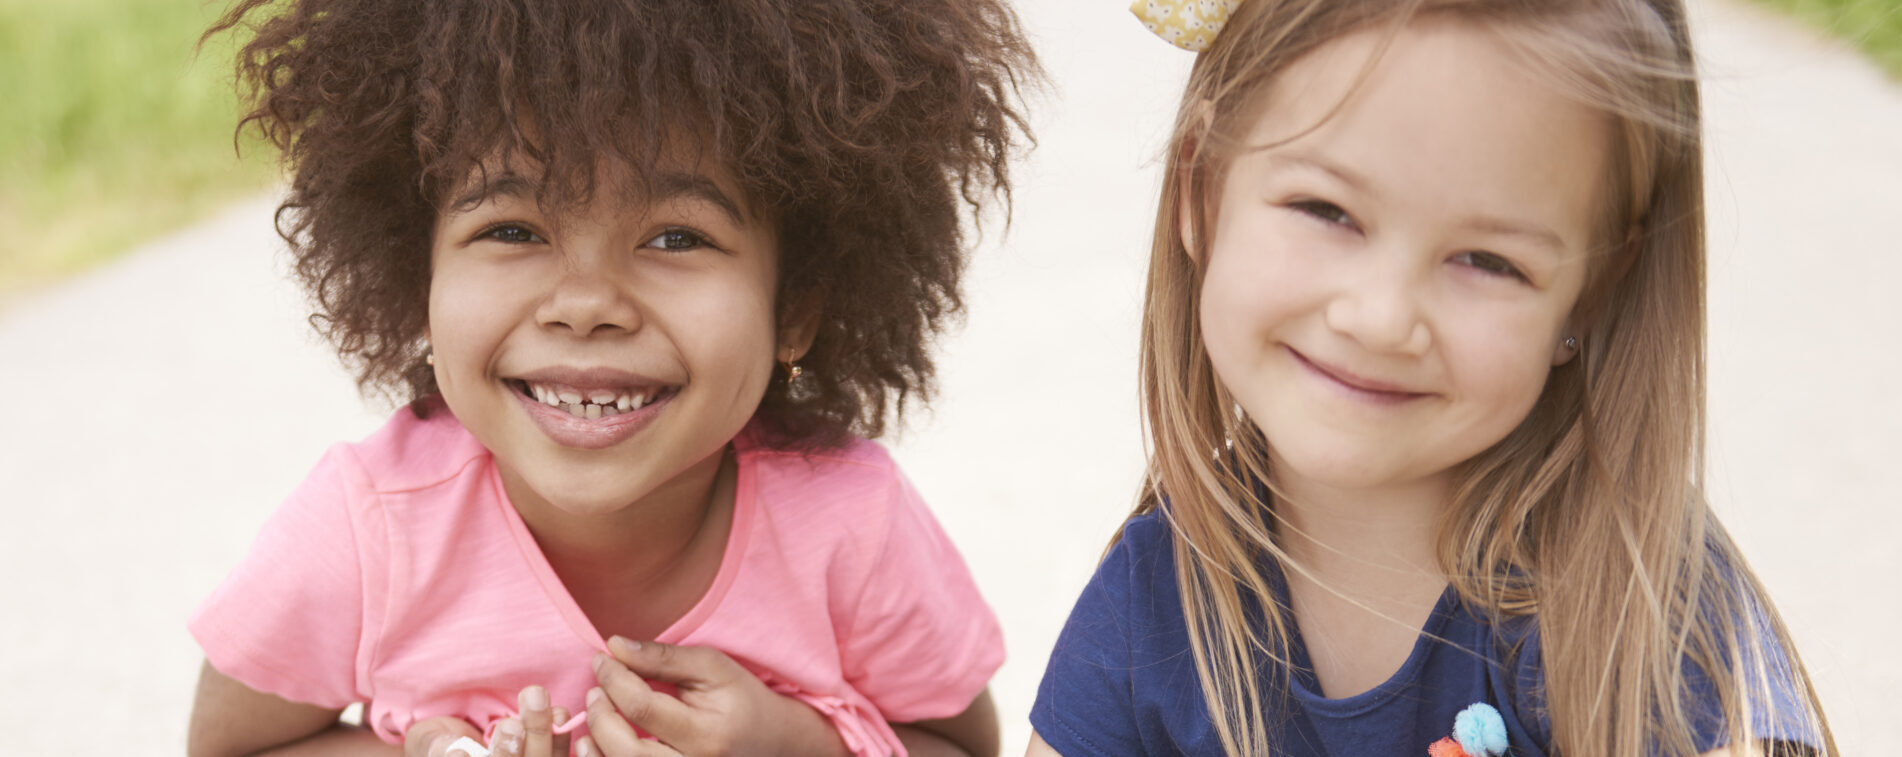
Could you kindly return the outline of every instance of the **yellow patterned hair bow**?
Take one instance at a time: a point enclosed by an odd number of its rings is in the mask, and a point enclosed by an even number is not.
[[[1153,33],[1180,48],[1199,53],[1210,45],[1236,8],[1241,4],[1241,0],[1135,0],[1130,7],[1131,12]]]

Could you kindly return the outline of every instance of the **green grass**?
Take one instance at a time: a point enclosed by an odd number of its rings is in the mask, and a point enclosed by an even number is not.
[[[1902,82],[1902,0],[1757,0],[1765,5],[1781,10],[1831,34],[1854,43],[1886,71],[1893,80]]]
[[[63,277],[202,217],[237,198],[267,189],[275,175],[272,152],[252,139],[241,161],[232,148],[238,109],[232,85],[230,40],[218,38],[199,55],[193,49],[199,35],[221,8],[197,0],[0,0],[0,229],[0,294]]]

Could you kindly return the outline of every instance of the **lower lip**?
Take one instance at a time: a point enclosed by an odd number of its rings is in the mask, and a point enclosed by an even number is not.
[[[607,448],[627,440],[651,424],[662,409],[678,396],[677,390],[664,398],[637,409],[611,416],[592,419],[574,416],[566,410],[545,404],[510,388],[510,392],[522,403],[531,421],[550,439],[562,446],[590,450]]]
[[[1316,377],[1320,378],[1350,398],[1363,403],[1386,406],[1394,406],[1431,396],[1425,393],[1398,392],[1370,389],[1350,383],[1312,362],[1299,352],[1290,347],[1288,351],[1299,365]]]

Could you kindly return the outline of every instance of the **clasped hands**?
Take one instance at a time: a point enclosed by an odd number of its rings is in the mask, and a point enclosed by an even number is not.
[[[583,757],[633,757],[804,754],[845,754],[843,743],[830,724],[803,703],[771,691],[758,678],[723,653],[711,648],[630,641],[616,636],[608,642],[611,655],[597,654],[592,663],[599,686],[587,692],[586,720],[590,734],[575,741],[574,752]],[[569,718],[566,708],[552,707],[543,687],[529,686],[517,697],[521,716],[497,722],[491,757],[563,757],[569,753],[569,735],[553,733],[554,725]],[[461,718],[439,717],[416,722],[405,735],[405,757],[456,757],[449,745],[465,736],[480,742],[484,735]],[[677,686],[677,697],[654,691],[644,679],[669,682]],[[635,726],[653,735],[654,739],[639,738]]]

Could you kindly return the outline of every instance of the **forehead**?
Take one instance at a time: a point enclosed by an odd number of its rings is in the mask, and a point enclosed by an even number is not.
[[[1521,57],[1493,32],[1453,17],[1419,17],[1395,35],[1384,29],[1358,31],[1327,43],[1292,63],[1265,90],[1245,140],[1267,162],[1320,162],[1337,168],[1372,194],[1399,197],[1443,212],[1502,214],[1557,226],[1566,238],[1586,234],[1595,218],[1608,168],[1611,127],[1609,116],[1562,94],[1533,75]]]
[[[758,223],[758,203],[749,201],[732,172],[702,150],[669,149],[657,151],[649,162],[620,156],[598,157],[588,161],[560,160],[552,166],[535,160],[519,151],[492,150],[444,194],[443,215],[460,214],[491,200],[504,199],[534,202],[555,213],[575,212],[602,205],[635,206],[682,200],[704,202],[717,208],[738,224]]]

